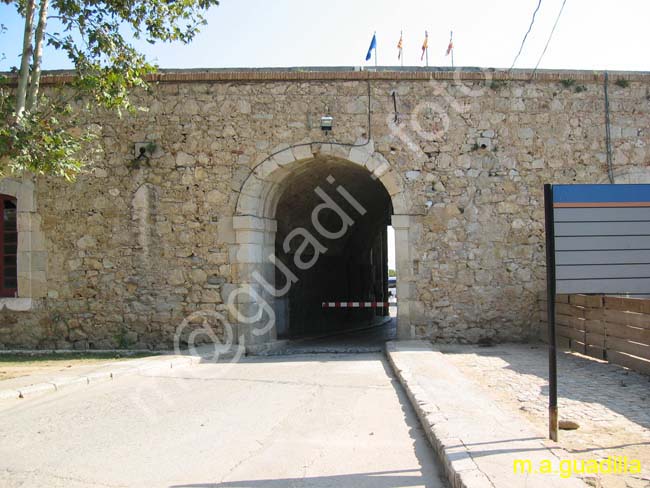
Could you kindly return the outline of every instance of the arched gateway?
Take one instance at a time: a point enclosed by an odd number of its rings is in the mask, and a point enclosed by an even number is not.
[[[321,301],[384,299],[380,284],[385,277],[374,265],[385,252],[376,236],[385,235],[386,225],[390,223],[395,231],[398,284],[398,338],[412,338],[409,305],[413,283],[410,247],[412,219],[409,214],[410,206],[400,177],[381,154],[374,152],[372,141],[364,146],[351,147],[329,144],[317,144],[289,147],[260,162],[242,185],[233,222],[236,239],[233,259],[236,290],[229,299],[238,311],[233,318],[238,327],[237,336],[243,337],[247,350],[254,352],[264,350],[283,337],[326,330],[325,322],[335,323],[362,316],[367,319],[373,310],[324,315],[320,307]]]

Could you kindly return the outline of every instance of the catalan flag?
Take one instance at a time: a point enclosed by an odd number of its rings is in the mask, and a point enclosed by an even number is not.
[[[421,60],[423,60],[428,48],[428,31],[425,31],[425,38],[423,43],[422,48]]]
[[[453,44],[453,31],[450,35],[450,40],[447,48],[446,55],[447,56],[451,53],[454,47]]]
[[[397,45],[398,51],[398,60],[401,59],[403,47],[403,40],[402,33],[401,31],[399,41]]]

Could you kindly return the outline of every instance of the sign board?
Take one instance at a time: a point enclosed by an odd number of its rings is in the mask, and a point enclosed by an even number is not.
[[[617,294],[634,295],[650,293],[650,185],[605,184],[601,185],[552,185],[555,250],[556,292],[562,294]]]
[[[650,294],[650,185],[609,184],[601,185],[546,185],[544,187],[546,250],[547,293],[549,345],[549,436],[554,442],[558,440],[557,375],[557,344],[555,330],[555,294],[616,294],[635,295]]]

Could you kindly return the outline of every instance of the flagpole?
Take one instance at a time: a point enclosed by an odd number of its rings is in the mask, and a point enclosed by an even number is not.
[[[429,66],[428,53],[428,31],[425,31],[425,46],[426,66],[427,67]]]
[[[375,47],[374,51],[375,57],[375,67],[377,68],[378,63],[377,58],[377,46],[375,42]],[[374,37],[376,41],[376,30],[373,35],[373,39]]]
[[[451,55],[451,65],[453,69],[454,67],[454,48],[453,44],[452,44]],[[452,43],[453,43],[453,31],[451,31],[450,34],[450,43]]]
[[[420,63],[425,55],[426,55],[426,67],[430,66],[429,65],[428,58],[428,31],[425,31],[425,38],[422,47],[422,54],[420,59]]]
[[[400,55],[401,67],[405,66],[404,65],[403,51],[403,47],[404,46],[400,47]],[[400,45],[401,45],[403,37],[403,31],[400,31]]]

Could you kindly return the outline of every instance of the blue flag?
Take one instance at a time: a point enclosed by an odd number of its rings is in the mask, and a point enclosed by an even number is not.
[[[373,49],[376,49],[376,34],[373,34],[373,35],[367,54],[365,59],[367,61],[371,59],[371,54]]]

